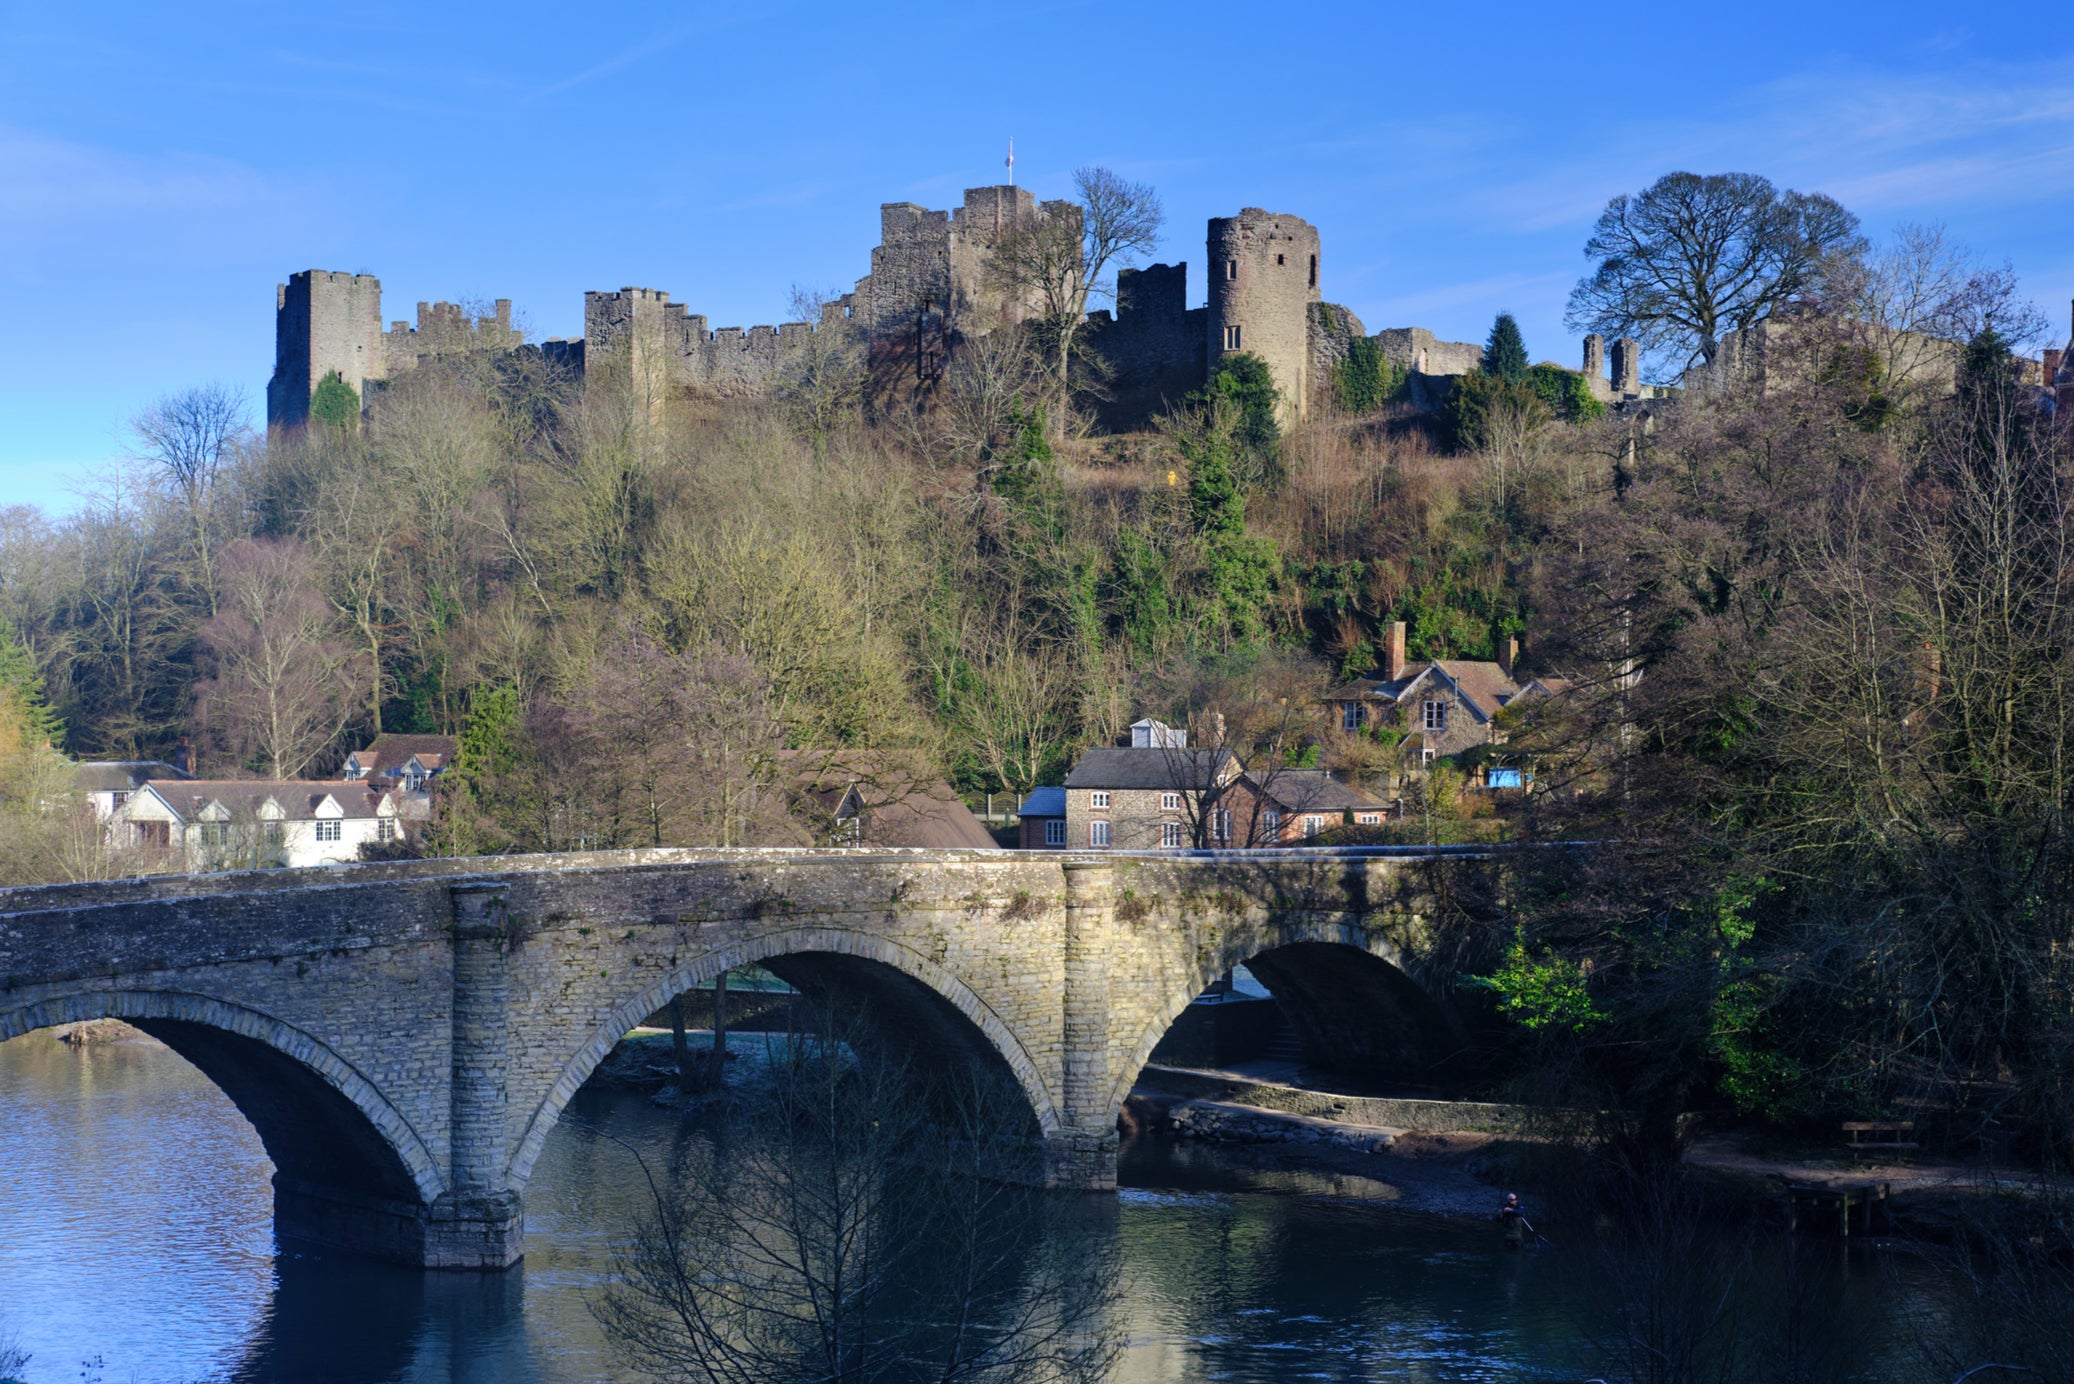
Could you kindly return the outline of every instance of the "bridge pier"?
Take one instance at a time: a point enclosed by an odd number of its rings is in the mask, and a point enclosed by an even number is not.
[[[1066,879],[1061,1126],[1045,1141],[1046,1182],[1053,1187],[1099,1190],[1114,1190],[1119,1141],[1110,1101],[1109,1040],[1110,988],[1109,954],[1115,918],[1113,868],[1104,861],[1068,861],[1063,865]]]
[[[507,1193],[461,1198],[448,1194],[429,1206],[349,1194],[275,1175],[275,1227],[279,1238],[426,1269],[502,1270],[517,1262],[523,1250],[523,1207],[518,1195]]]

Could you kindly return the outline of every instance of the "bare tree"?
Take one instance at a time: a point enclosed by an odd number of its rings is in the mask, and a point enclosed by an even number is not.
[[[220,476],[248,433],[246,400],[241,390],[213,383],[162,397],[131,422],[131,430],[141,442],[143,457],[154,466],[177,499],[188,519],[197,587],[202,591],[211,616],[216,613],[215,537],[212,520]]]
[[[1049,767],[1064,755],[1071,729],[1071,698],[1076,679],[1069,653],[1057,644],[1034,638],[1012,614],[1006,622],[977,623],[967,630],[962,653],[977,685],[959,703],[959,728],[971,749],[1004,788],[1020,797],[1036,786]]]
[[[351,719],[350,654],[332,629],[334,611],[314,585],[306,551],[297,540],[244,540],[230,546],[222,556],[220,613],[203,628],[202,637],[216,661],[216,677],[198,690],[207,720],[218,723],[232,752],[261,766],[276,780],[302,776],[333,743]]]
[[[841,293],[795,285],[789,298],[792,319],[808,324],[809,332],[785,357],[777,391],[817,450],[848,421],[856,417],[869,378],[865,335],[840,304]]]
[[[1113,270],[1156,247],[1165,216],[1160,200],[1151,185],[1131,182],[1105,168],[1090,166],[1073,174],[1078,203],[1046,203],[1035,217],[1005,232],[994,251],[989,274],[1011,301],[1028,303],[1052,358],[1054,422],[1063,423],[1070,396],[1072,359],[1092,298],[1114,295]]]
[[[1704,176],[1680,171],[1666,175],[1636,196],[1620,195],[1610,200],[1584,250],[1598,265],[1572,291],[1565,323],[1573,329],[1637,338],[1648,348],[1684,359],[1684,365],[1713,364],[1723,335],[1749,328],[1794,300],[1818,293],[1834,262],[1861,252],[1857,218],[1828,196],[1778,190],[1763,176],[1737,173]]]

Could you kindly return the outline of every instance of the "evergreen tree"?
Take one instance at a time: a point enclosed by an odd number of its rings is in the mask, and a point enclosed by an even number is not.
[[[1495,320],[1484,351],[1483,371],[1511,383],[1525,380],[1529,367],[1528,354],[1517,322],[1510,312],[1501,312]]]
[[[312,394],[309,408],[310,418],[335,427],[349,430],[357,428],[361,414],[361,400],[357,392],[343,380],[340,372],[334,371],[323,377]]]
[[[45,699],[43,679],[32,653],[11,626],[0,622],[0,711],[18,725],[25,740],[33,744],[54,745],[63,737],[64,723],[48,706]]]

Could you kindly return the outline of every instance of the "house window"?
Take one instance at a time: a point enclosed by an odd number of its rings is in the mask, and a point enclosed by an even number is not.
[[[1321,816],[1307,815],[1303,819],[1303,834],[1306,839],[1315,838],[1320,833],[1324,820]]]
[[[1421,761],[1422,765],[1429,765],[1433,763],[1437,756],[1437,751],[1430,747],[1421,749]]]
[[[1066,842],[1066,824],[1064,819],[1047,819],[1044,824],[1044,845],[1052,847],[1063,847]]]
[[[1448,711],[1448,702],[1429,699],[1422,704],[1423,719],[1422,723],[1425,730],[1443,732],[1447,729]]]
[[[1271,840],[1278,834],[1281,823],[1281,814],[1275,810],[1266,810],[1261,817],[1265,835]]]
[[[1379,814],[1371,813],[1361,813],[1356,815],[1356,823],[1362,825],[1378,825],[1381,820]]]
[[[1109,809],[1111,805],[1111,795],[1109,791],[1092,791],[1089,796],[1089,805],[1091,809],[1104,810]]]
[[[135,843],[141,847],[164,849],[169,845],[170,835],[170,824],[165,822],[141,822],[135,824]]]
[[[1238,262],[1235,258],[1227,261],[1226,270],[1227,281],[1235,281],[1238,276]]]
[[[125,806],[131,795],[130,791],[122,790],[116,790],[111,793],[111,812],[119,811]]]
[[[342,838],[342,822],[335,819],[330,820],[321,820],[315,823],[315,839],[319,842],[339,842]]]
[[[1091,847],[1106,848],[1111,845],[1111,824],[1104,819],[1089,823],[1089,843]]]
[[[1212,825],[1214,838],[1221,841],[1229,842],[1233,835],[1233,817],[1230,809],[1217,809],[1213,815]]]
[[[396,823],[390,819],[382,819],[377,822],[376,831],[376,837],[377,841],[386,843],[394,840],[396,833]]]
[[[270,849],[277,850],[281,848],[284,843],[285,835],[283,824],[278,822],[267,822],[262,825],[262,838],[265,846]]]
[[[1343,729],[1349,732],[1358,730],[1361,726],[1363,709],[1359,703],[1345,703],[1343,707]]]
[[[1242,350],[1242,336],[1241,327],[1235,324],[1225,326],[1223,333],[1223,345],[1226,350]]]
[[[1182,807],[1181,793],[1176,792],[1163,792],[1161,798],[1161,811],[1179,811]]]
[[[1179,848],[1186,845],[1183,824],[1168,822],[1161,825],[1161,848]]]

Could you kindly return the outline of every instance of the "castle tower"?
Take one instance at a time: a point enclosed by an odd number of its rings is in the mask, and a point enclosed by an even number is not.
[[[1247,207],[1236,217],[1211,219],[1208,229],[1209,293],[1207,318],[1209,370],[1215,371],[1222,357],[1248,351],[1264,360],[1283,399],[1283,421],[1292,421],[1306,414],[1309,396],[1310,304],[1320,301],[1320,239],[1318,231],[1300,218]]]
[[[375,276],[309,269],[292,275],[286,285],[277,285],[276,365],[266,393],[269,428],[299,426],[307,420],[312,392],[324,377],[335,372],[364,399],[366,381],[387,379],[381,312],[381,283]]]

